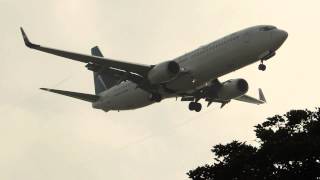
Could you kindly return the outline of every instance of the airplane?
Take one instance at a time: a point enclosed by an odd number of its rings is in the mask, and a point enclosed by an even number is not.
[[[276,55],[276,52],[286,40],[288,36],[287,32],[271,25],[258,25],[238,31],[176,58],[171,60],[165,61],[155,65],[147,65],[116,60],[104,57],[98,46],[91,48],[91,55],[87,55],[68,51],[51,48],[32,43],[28,38],[22,27],[20,28],[24,42],[27,47],[47,53],[84,63],[87,69],[93,72],[95,92],[95,94],[89,94],[45,88],[39,88],[42,90],[74,98],[92,103],[93,108],[102,110],[106,112],[111,111],[117,111],[132,110],[145,107],[154,103],[158,103],[167,98],[181,98],[181,101],[185,101],[189,102],[189,111],[201,112],[203,106],[198,102],[202,99],[206,100],[208,108],[213,103],[221,103],[221,109],[232,100],[236,100],[244,102],[258,105],[266,103],[265,97],[261,89],[259,89],[259,99],[254,98],[246,95],[249,88],[247,81],[243,79],[232,79],[225,82],[220,82],[217,78],[256,62],[260,61],[258,69],[262,71],[266,71],[266,66],[264,62]]]

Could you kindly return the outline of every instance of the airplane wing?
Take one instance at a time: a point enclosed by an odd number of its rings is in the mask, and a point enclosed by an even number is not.
[[[247,95],[240,96],[240,97],[234,99],[236,100],[248,103],[256,104],[258,105],[266,103],[266,100],[264,95],[261,89],[259,89],[259,99],[254,98]]]
[[[25,45],[30,48],[51,54],[70,59],[78,61],[85,63],[92,63],[97,64],[104,67],[109,67],[126,71],[138,74],[144,77],[146,77],[149,71],[151,70],[152,66],[148,65],[138,64],[120,61],[94,56],[77,53],[61,50],[42,46],[37,44],[33,44],[28,38],[26,34],[23,29],[24,28],[20,28],[24,41]]]

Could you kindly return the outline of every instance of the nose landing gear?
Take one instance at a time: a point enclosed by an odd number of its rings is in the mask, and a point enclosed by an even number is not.
[[[189,105],[189,110],[192,111],[200,112],[202,109],[202,105],[200,103],[194,102],[190,102]]]
[[[267,65],[263,64],[263,60],[261,60],[261,64],[259,64],[258,69],[262,71],[265,71],[266,70],[266,66]]]
[[[264,71],[266,70],[266,65],[263,64],[263,62],[275,56],[276,54],[276,52],[275,51],[271,51],[271,50],[267,52],[268,54],[264,56],[262,56],[261,61],[261,63],[258,68],[259,70]]]

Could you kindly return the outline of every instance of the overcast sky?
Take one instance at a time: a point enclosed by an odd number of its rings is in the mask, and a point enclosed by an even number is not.
[[[213,157],[210,148],[217,143],[227,143],[234,139],[254,143],[253,126],[263,121],[266,117],[298,108],[313,108],[319,105],[320,94],[319,78],[320,4],[318,0],[297,1],[293,0],[271,0],[267,1],[247,0],[236,1],[232,0],[125,0],[32,0],[28,1],[14,0],[0,0],[0,64],[0,114],[0,180],[7,180],[85,180],[128,179],[140,180],[187,179],[186,172],[200,165],[213,162]],[[269,104],[261,106],[233,102],[221,110],[216,104],[200,113],[188,112],[187,103],[177,102],[173,99],[135,111],[106,113],[92,109],[88,103],[39,91],[40,86],[89,93],[94,93],[92,73],[86,70],[83,64],[28,49],[24,46],[19,30],[20,25],[24,27],[31,40],[37,43],[53,47],[89,54],[91,46],[99,45],[106,57],[147,64],[152,64],[171,59],[237,30],[259,24],[272,24],[289,32],[289,37],[276,56],[267,62],[267,72],[258,72],[256,63],[219,79],[223,81],[233,78],[245,78],[250,84],[249,94],[256,97],[259,86],[263,89]]]

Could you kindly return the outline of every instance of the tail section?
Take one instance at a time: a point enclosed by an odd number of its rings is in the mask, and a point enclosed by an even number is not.
[[[107,71],[101,68],[99,69],[93,70],[94,72],[95,95],[68,91],[44,88],[39,88],[42,90],[70,97],[89,102],[93,103],[99,100],[99,98],[98,94],[110,88],[115,85],[118,81],[118,79]],[[103,55],[97,46],[91,49],[91,52],[94,57],[95,56],[99,57],[103,57]],[[24,34],[24,38],[27,44],[29,42],[26,36]]]
[[[103,70],[94,71],[94,77],[95,93],[98,94],[99,94],[104,91],[112,87],[118,83],[118,78],[114,76],[111,74],[109,74],[102,69]],[[100,50],[98,46],[96,46],[91,49],[91,53],[93,56],[102,57],[103,57],[103,55]]]

